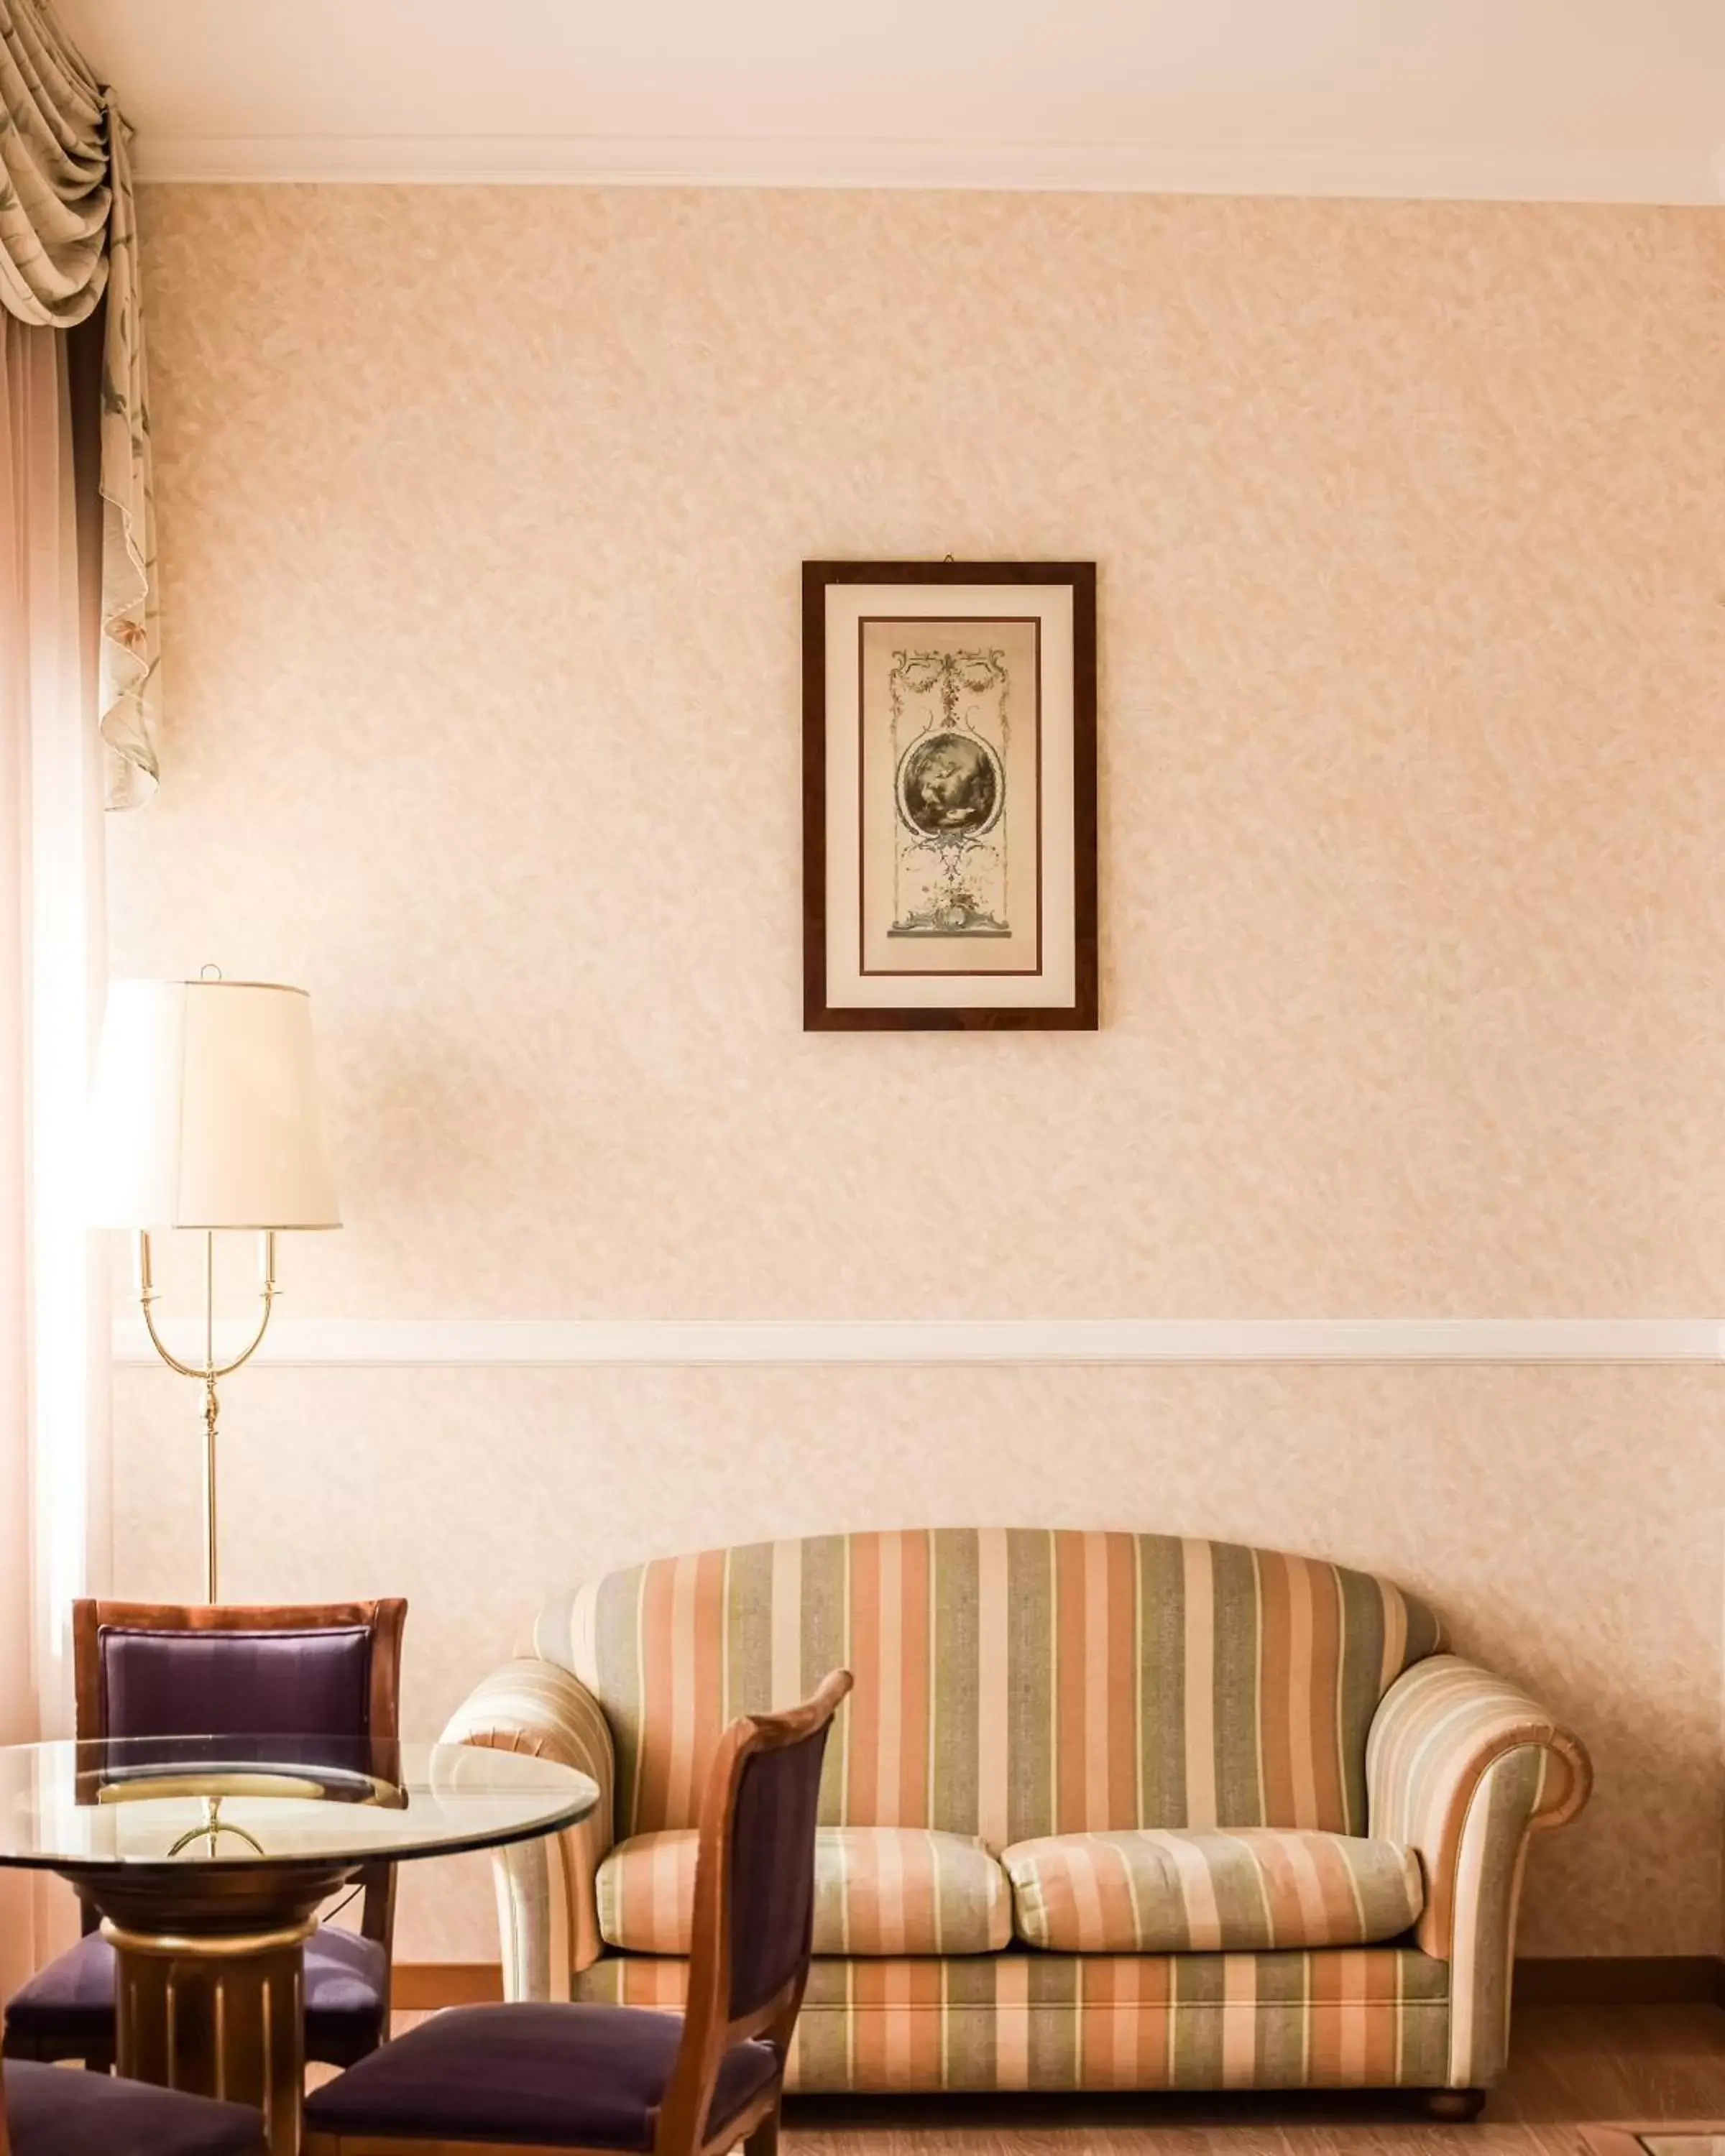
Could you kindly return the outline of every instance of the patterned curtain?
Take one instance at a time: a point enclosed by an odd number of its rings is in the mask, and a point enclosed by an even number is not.
[[[100,729],[109,747],[108,805],[126,808],[148,798],[157,784],[158,614],[152,487],[134,204],[128,158],[129,131],[110,94],[98,84],[40,0],[0,0],[0,305],[27,323],[64,330],[88,318],[106,295],[101,406],[100,484],[104,503],[100,702]]]
[[[73,340],[50,328],[25,324],[0,307],[0,1743],[70,1733],[70,1600],[104,1589],[109,1359],[105,1253],[87,1229],[85,1104],[105,969],[101,767],[107,753],[90,720],[94,656],[81,538],[95,516],[72,423]],[[65,1938],[56,1904],[0,1884],[0,1985],[20,1980]]]

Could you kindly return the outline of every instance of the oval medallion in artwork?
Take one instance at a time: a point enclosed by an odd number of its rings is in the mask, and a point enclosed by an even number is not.
[[[936,841],[978,837],[994,824],[1004,803],[1004,772],[993,749],[977,736],[944,730],[912,743],[899,762],[896,788],[900,814],[905,823],[922,837]]]

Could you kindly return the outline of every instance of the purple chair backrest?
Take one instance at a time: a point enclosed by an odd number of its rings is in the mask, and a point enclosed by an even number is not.
[[[731,2016],[735,2019],[751,2014],[798,1973],[809,1958],[812,1934],[815,1840],[822,1766],[830,1721],[797,1743],[755,1753],[744,1762],[737,1789],[731,1847]]]
[[[104,1626],[98,1632],[106,1734],[110,1738],[274,1735],[356,1741],[370,1734],[372,1630],[362,1625],[294,1630],[190,1630]]]

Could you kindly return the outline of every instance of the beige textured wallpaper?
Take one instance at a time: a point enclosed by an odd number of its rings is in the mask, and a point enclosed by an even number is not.
[[[1719,447],[1725,229],[1714,213],[975,195],[162,187],[144,198],[171,716],[162,796],[110,834],[118,970],[228,969],[307,985],[319,1019],[348,1225],[284,1254],[295,1316],[1702,1315],[1725,1307],[1724,464]],[[1718,1932],[1722,1563],[1719,1379],[1707,1370],[254,1372],[228,1389],[231,1592],[408,1591],[411,1713],[434,1725],[547,1589],[641,1550],[795,1528],[959,1519],[1147,1525],[1250,1536],[1384,1568],[1435,1599],[1463,1641],[1548,1693],[1596,1746],[1596,1807],[1535,1861],[1524,1945],[1543,1953],[1710,1952]],[[1094,557],[1101,566],[1103,1031],[1095,1037],[805,1037],[799,1032],[798,564],[808,554]],[[195,1577],[196,1401],[155,1373],[122,1372],[117,1392],[116,1584],[178,1593]],[[403,1950],[462,1958],[489,1949],[484,1877],[456,1866],[411,1882]]]

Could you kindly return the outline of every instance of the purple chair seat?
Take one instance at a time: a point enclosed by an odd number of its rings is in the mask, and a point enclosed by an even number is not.
[[[249,2108],[94,2074],[64,2071],[48,2065],[12,2060],[4,2066],[4,2101],[14,2156],[258,2156],[264,2145],[263,2118]]]
[[[658,2110],[684,2033],[680,2017],[649,2010],[597,2005],[515,2004],[449,2010],[374,2052],[306,2100],[306,2126],[326,2133],[538,2143],[632,2151],[651,2150]],[[752,2040],[732,2046],[721,2061],[706,2131],[715,2133],[776,2078],[781,2063],[772,2045]]]
[[[362,2056],[382,2040],[388,1955],[382,1945],[338,1926],[324,1925],[308,1940],[305,1949],[307,2056],[324,2064],[347,2065]],[[93,1931],[42,1969],[6,2003],[7,2034],[25,2040],[66,2046],[85,2041],[93,2057],[110,2056],[115,2041],[115,1955],[100,1933]]]

